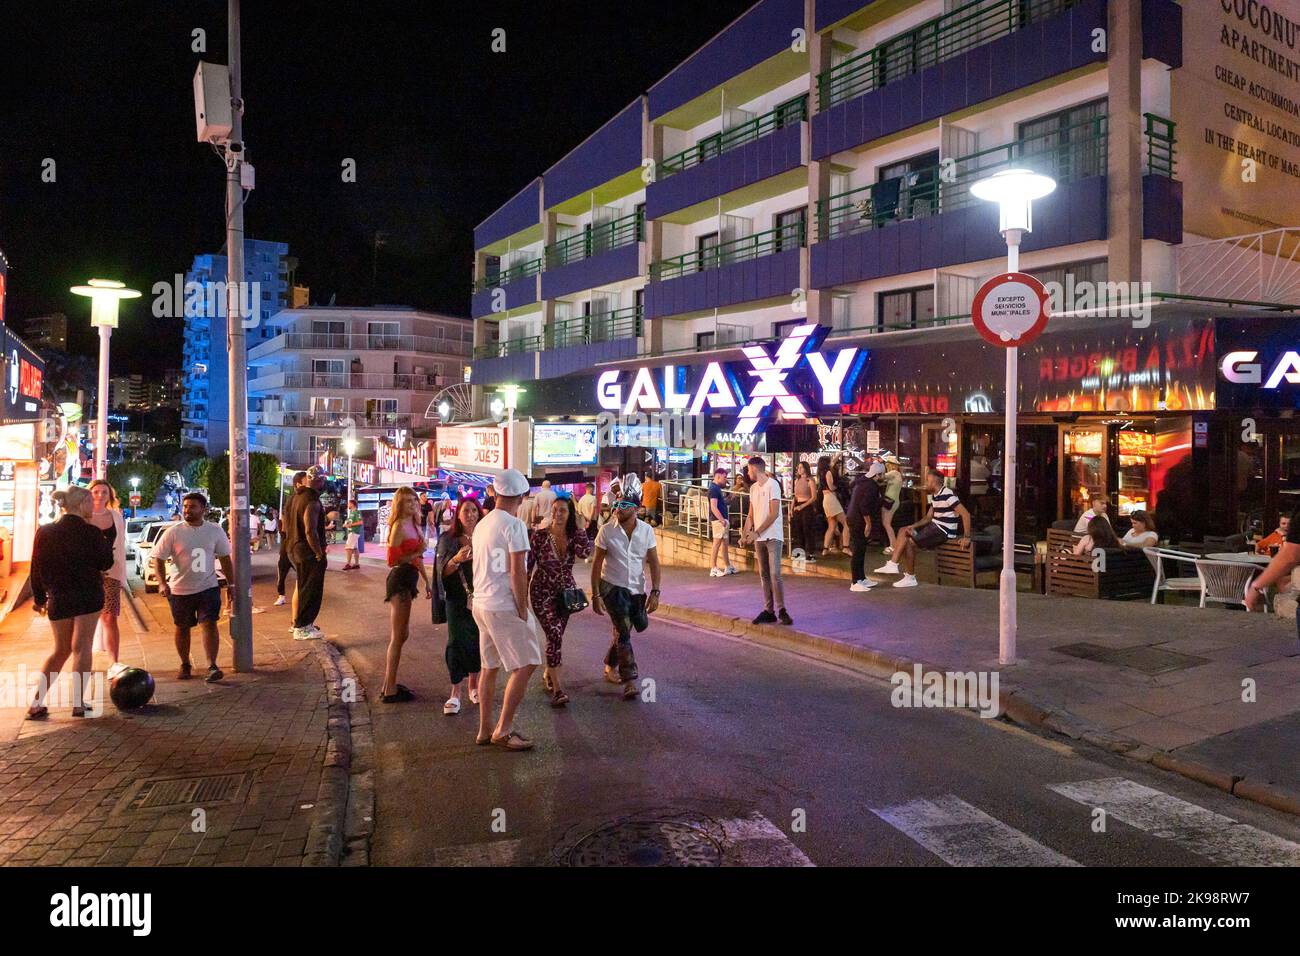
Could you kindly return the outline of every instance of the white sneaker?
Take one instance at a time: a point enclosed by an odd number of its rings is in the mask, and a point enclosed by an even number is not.
[[[479,704],[479,695],[477,689],[470,689],[468,692],[468,696],[470,703],[475,705]]]
[[[893,583],[892,587],[899,588],[910,588],[920,586],[914,574],[904,574],[901,579]]]
[[[443,715],[457,715],[460,711],[460,700],[456,697],[451,697],[444,703],[443,710]]]
[[[726,576],[726,572],[722,569],[718,568],[712,568],[709,573],[710,578],[716,578]]]
[[[892,575],[900,573],[900,569],[896,562],[890,560],[876,570],[872,573]]]
[[[319,630],[309,625],[309,627],[297,628],[293,628],[293,639],[299,641],[319,639],[324,635]]]
[[[279,595],[275,601],[273,606],[283,606],[287,603],[286,599],[284,595]]]
[[[892,555],[894,549],[888,546],[884,548],[882,553],[886,555]]]
[[[865,592],[876,586],[876,582],[868,579],[863,579],[854,583],[850,586],[850,590],[854,592]]]

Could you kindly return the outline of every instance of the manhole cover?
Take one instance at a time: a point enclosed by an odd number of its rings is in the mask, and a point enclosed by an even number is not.
[[[598,829],[579,840],[565,855],[564,864],[577,867],[720,867],[722,857],[721,826],[707,818],[641,819],[616,821]]]
[[[116,811],[162,809],[184,806],[208,806],[214,804],[231,802],[239,795],[247,775],[240,773],[176,778],[152,778],[141,781],[118,807]]]
[[[1124,648],[1111,648],[1084,642],[1051,648],[1056,652],[1084,659],[1130,668],[1149,675],[1168,673],[1208,663],[1208,659],[1144,645]]]

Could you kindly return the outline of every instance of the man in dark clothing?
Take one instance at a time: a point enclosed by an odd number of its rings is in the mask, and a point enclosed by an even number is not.
[[[870,535],[874,520],[878,517],[881,506],[881,492],[876,479],[883,474],[883,465],[875,461],[865,472],[859,471],[853,483],[849,504],[845,515],[849,530],[852,553],[851,560],[851,591],[868,591],[876,582],[866,577],[865,560],[868,539]]]
[[[277,606],[283,606],[286,602],[285,594],[287,575],[293,568],[292,560],[288,552],[288,536],[285,532],[285,525],[288,515],[287,509],[283,514],[278,515],[280,540],[277,576],[277,600],[273,603]],[[298,471],[293,475],[290,503],[293,496],[306,478],[306,471]],[[296,612],[297,600],[297,587],[295,586],[294,602],[293,607]]]
[[[314,623],[321,607],[326,567],[326,517],[320,502],[320,494],[325,484],[324,470],[314,465],[307,472],[303,481],[287,504],[285,521],[286,547],[297,577],[298,600],[294,615],[293,636],[295,640],[321,639],[324,632]]]

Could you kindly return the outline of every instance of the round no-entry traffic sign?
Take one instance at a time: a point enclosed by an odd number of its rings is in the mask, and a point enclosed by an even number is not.
[[[130,505],[133,507],[138,507],[141,502],[141,496],[134,493],[130,495]]]
[[[973,324],[981,336],[991,343],[1005,348],[1016,347],[1029,343],[1043,331],[1049,318],[1048,295],[1042,283],[1034,277],[1024,273],[1002,273],[986,281],[979,289],[973,301],[972,312]]]

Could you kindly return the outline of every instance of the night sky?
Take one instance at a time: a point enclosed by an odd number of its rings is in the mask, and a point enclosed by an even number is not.
[[[288,242],[315,304],[401,303],[467,316],[474,226],[747,8],[751,2],[532,1],[491,4],[285,2],[246,0],[243,4],[244,137],[258,182],[246,205],[246,236]],[[70,350],[94,354],[88,304],[66,289],[93,276],[117,277],[146,295],[128,308],[114,337],[113,371],[157,372],[180,364],[181,320],[152,317],[150,287],[186,270],[196,252],[219,252],[224,240],[224,168],[208,146],[196,143],[191,79],[198,60],[226,63],[225,0],[135,2],[104,0],[6,2],[0,15],[0,245],[10,261],[8,320],[59,310],[70,316]],[[356,159],[357,183],[341,182],[343,159]],[[506,29],[506,53],[491,53],[492,30]],[[193,29],[206,29],[207,53],[191,50]],[[386,233],[372,285],[373,235]],[[55,159],[56,182],[41,182],[42,161]]]

